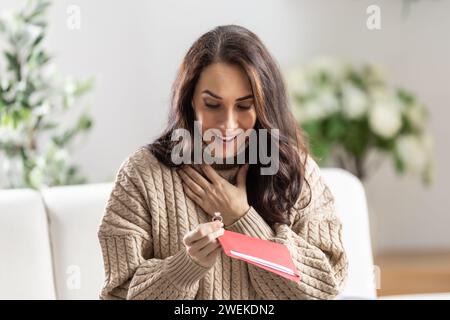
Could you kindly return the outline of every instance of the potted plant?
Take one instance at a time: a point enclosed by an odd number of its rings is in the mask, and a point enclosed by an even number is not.
[[[402,88],[395,88],[389,85],[379,67],[369,64],[356,66],[332,58],[319,58],[308,64],[293,68],[286,75],[286,81],[293,111],[297,120],[308,136],[312,152],[321,165],[333,163],[351,172],[362,180],[368,177],[385,158],[390,158],[399,174],[409,173],[419,175],[425,184],[431,184],[435,175],[434,146],[432,137],[427,128],[429,114],[423,103],[411,92]],[[370,161],[376,158],[376,162]]]
[[[0,13],[0,38],[4,54],[0,60],[0,188],[16,188],[23,187],[40,188],[48,186],[84,183],[85,179],[79,172],[78,167],[70,162],[70,155],[74,142],[79,134],[88,132],[92,125],[92,120],[86,110],[78,115],[75,123],[64,125],[63,116],[76,107],[78,99],[92,88],[93,78],[83,81],[77,81],[70,78],[63,79],[55,73],[50,56],[43,47],[47,29],[45,14],[50,2],[43,0],[31,0],[20,10]]]

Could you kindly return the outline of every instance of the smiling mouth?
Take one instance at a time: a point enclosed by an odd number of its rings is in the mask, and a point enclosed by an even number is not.
[[[226,137],[217,135],[214,135],[218,138],[225,143],[228,143],[234,140],[237,136],[237,135]]]

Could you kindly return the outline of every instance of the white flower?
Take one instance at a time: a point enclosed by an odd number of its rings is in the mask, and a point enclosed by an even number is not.
[[[388,139],[393,137],[397,134],[401,127],[402,123],[400,107],[396,100],[392,99],[383,99],[380,101],[375,101],[374,105],[370,108],[369,115],[369,124],[372,131],[381,137]]]
[[[413,135],[402,135],[397,139],[396,144],[396,149],[399,156],[405,165],[405,168],[410,172],[416,174],[420,174],[424,172],[429,161],[430,153],[429,155],[428,150],[429,146],[427,146],[428,141],[422,137]]]
[[[294,115],[296,119],[299,123],[302,123],[313,120],[319,120],[325,118],[338,111],[339,106],[335,94],[330,90],[327,89],[320,91],[319,95],[314,98],[308,100],[304,103],[298,106],[294,110]]]
[[[350,119],[357,119],[362,117],[366,112],[368,108],[368,99],[366,95],[363,91],[351,84],[345,84],[342,89],[343,109],[343,113]]]
[[[308,80],[306,76],[305,71],[303,67],[299,66],[300,67],[296,67],[288,72],[285,77],[288,91],[292,96],[299,95],[303,95],[308,93],[311,89],[311,84]]]
[[[339,106],[337,97],[333,90],[331,88],[327,88],[320,91],[318,96],[317,97],[317,102],[316,102],[319,107],[319,108],[323,109],[323,113],[326,115],[330,115],[338,111],[339,110]]]
[[[325,110],[317,102],[317,100],[312,100],[307,102],[306,102],[301,108],[297,118],[301,123],[313,120],[323,119],[326,115]]]
[[[332,79],[337,81],[343,78],[345,74],[346,66],[340,61],[334,58],[328,57],[319,57],[315,59],[308,65],[306,70],[308,74],[316,74],[322,72],[330,75]]]

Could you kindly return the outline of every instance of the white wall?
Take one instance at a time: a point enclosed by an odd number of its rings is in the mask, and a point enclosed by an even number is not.
[[[170,88],[175,72],[184,54],[195,39],[216,25],[235,23],[248,27],[261,37],[284,69],[298,62],[305,62],[317,55],[333,55],[356,61],[374,61],[386,66],[392,83],[411,89],[418,94],[429,107],[431,115],[431,131],[436,136],[438,176],[435,186],[426,191],[417,179],[397,178],[388,160],[366,184],[369,201],[375,250],[431,248],[450,248],[450,201],[447,189],[450,170],[445,164],[450,163],[449,141],[450,131],[448,124],[450,93],[447,77],[450,73],[450,2],[445,0],[431,0],[411,1],[413,5],[407,18],[402,14],[402,1],[311,0],[303,1],[288,0],[216,1],[158,1],[58,0],[51,9],[48,48],[55,53],[60,71],[78,76],[97,75],[96,92],[84,101],[91,104],[96,123],[92,133],[75,156],[93,182],[111,180],[120,164],[128,154],[157,135],[163,127],[168,109]],[[379,4],[382,14],[382,31],[369,31],[366,27],[366,9],[369,4]],[[70,31],[66,26],[67,8],[71,3],[81,7],[81,30]],[[16,6],[18,1],[0,0],[0,9]]]

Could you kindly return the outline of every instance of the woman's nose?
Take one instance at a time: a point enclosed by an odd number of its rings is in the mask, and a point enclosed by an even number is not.
[[[226,130],[234,130],[238,128],[239,127],[238,122],[237,115],[232,111],[226,111],[221,117],[221,118],[219,122],[219,129],[221,129],[224,135],[226,134]]]

